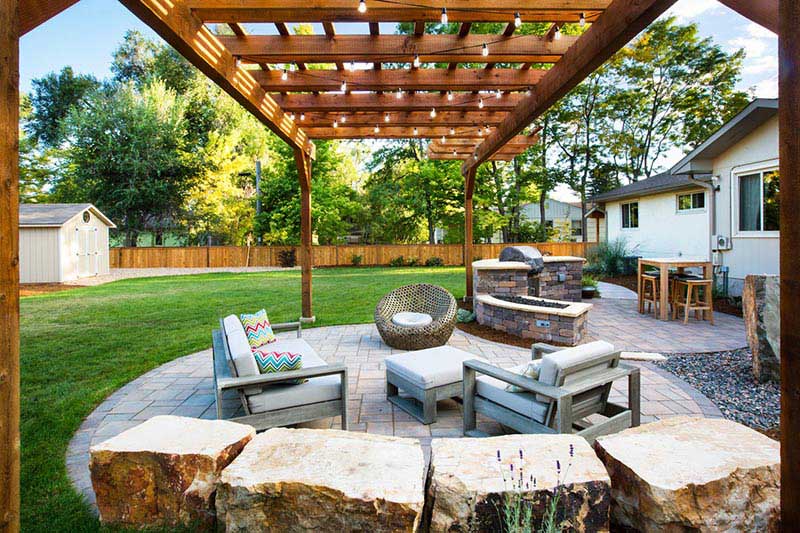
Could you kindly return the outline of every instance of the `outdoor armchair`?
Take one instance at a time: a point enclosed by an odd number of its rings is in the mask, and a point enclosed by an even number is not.
[[[393,290],[384,296],[376,306],[374,317],[376,326],[384,342],[391,347],[406,350],[418,350],[445,345],[455,328],[457,307],[455,298],[445,289],[436,285],[423,283],[404,286]],[[405,326],[394,323],[392,319],[399,313],[410,313],[428,314],[431,318],[430,323],[418,326]]]

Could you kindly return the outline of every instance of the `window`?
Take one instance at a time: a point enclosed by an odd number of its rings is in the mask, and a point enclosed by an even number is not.
[[[779,175],[777,170],[759,172],[738,176],[739,196],[739,231],[779,231],[779,212],[780,204]]]
[[[631,203],[622,204],[621,208],[622,210],[622,228],[629,229],[639,228],[639,223],[638,214],[639,216],[638,202],[633,202]]]
[[[573,237],[580,237],[582,234],[582,222],[579,220],[572,220],[571,223],[571,233]]]
[[[677,196],[677,207],[678,211],[687,211],[705,209],[705,192],[694,192],[696,193],[681,194]]]

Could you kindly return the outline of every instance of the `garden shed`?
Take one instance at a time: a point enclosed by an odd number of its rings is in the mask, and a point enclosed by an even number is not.
[[[20,283],[41,283],[64,282],[109,273],[109,228],[115,227],[112,221],[91,204],[21,204],[19,212]]]

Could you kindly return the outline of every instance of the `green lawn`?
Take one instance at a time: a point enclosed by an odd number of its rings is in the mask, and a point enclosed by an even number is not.
[[[21,303],[22,423],[22,531],[95,531],[101,527],[79,495],[73,491],[66,474],[65,455],[68,442],[83,420],[105,397],[127,382],[169,360],[210,347],[210,332],[222,315],[266,308],[273,321],[295,320],[300,314],[300,272],[299,271],[241,274],[214,274],[125,280],[106,285],[24,298]],[[464,295],[463,268],[340,268],[314,271],[314,308],[318,326],[371,322],[375,304],[388,290],[407,283],[430,282],[444,286],[458,298]]]

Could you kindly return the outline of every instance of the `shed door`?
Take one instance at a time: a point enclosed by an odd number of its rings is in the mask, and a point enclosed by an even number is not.
[[[78,240],[78,276],[81,277],[97,276],[98,259],[97,228],[90,226],[76,227]]]

